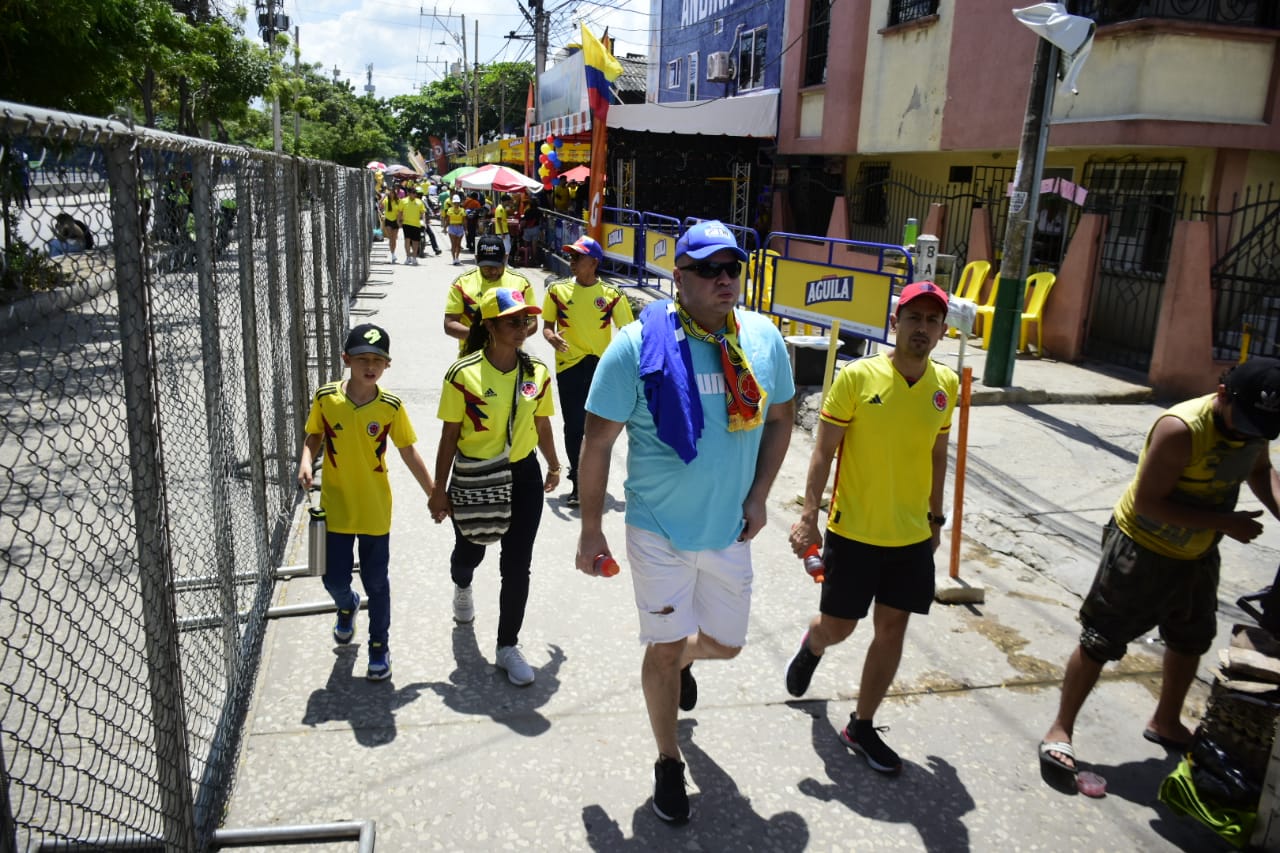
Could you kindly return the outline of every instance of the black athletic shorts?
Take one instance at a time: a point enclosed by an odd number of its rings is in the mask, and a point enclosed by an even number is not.
[[[423,231],[421,227],[406,224],[402,226],[406,240],[413,241],[420,241],[423,235]]]
[[[826,568],[820,606],[821,613],[843,619],[858,620],[865,618],[873,601],[911,613],[927,614],[933,601],[935,564],[931,539],[905,546],[893,547],[871,545],[848,539],[828,530],[826,534],[823,557]]]

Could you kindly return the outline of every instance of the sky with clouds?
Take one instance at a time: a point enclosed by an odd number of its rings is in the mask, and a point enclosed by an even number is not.
[[[282,0],[283,11],[298,28],[303,62],[320,63],[330,75],[336,66],[339,79],[349,80],[360,93],[366,83],[366,66],[372,64],[372,81],[378,97],[387,98],[416,91],[419,86],[442,77],[450,63],[462,60],[462,18],[465,14],[468,61],[474,61],[476,27],[479,23],[479,62],[535,61],[532,39],[507,39],[508,32],[530,37],[532,30],[516,0],[446,0],[419,4],[403,0]],[[566,43],[579,41],[579,23],[584,21],[599,36],[608,25],[610,35],[616,39],[615,53],[648,54],[650,0],[543,0],[550,19],[549,60]]]

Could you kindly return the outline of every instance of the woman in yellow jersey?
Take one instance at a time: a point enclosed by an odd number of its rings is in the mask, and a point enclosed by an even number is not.
[[[383,232],[387,239],[392,264],[396,263],[396,252],[399,230],[400,204],[396,190],[393,186],[389,186],[381,204],[381,209],[383,221]]]
[[[481,320],[472,325],[461,358],[447,369],[438,411],[443,424],[436,460],[437,477],[428,506],[437,524],[450,517],[453,508],[448,489],[456,453],[477,459],[491,459],[501,454],[509,438],[512,480],[510,522],[501,539],[499,607],[496,664],[517,687],[531,684],[536,676],[517,645],[527,603],[533,546],[543,509],[544,497],[559,484],[561,469],[549,420],[554,413],[548,366],[520,349],[529,332],[529,316],[541,313],[538,307],[526,304],[522,292],[498,286],[485,292],[480,301]],[[454,584],[453,613],[456,623],[471,624],[475,615],[471,585],[474,573],[485,556],[486,547],[467,540],[454,521],[455,544],[449,563]],[[549,467],[544,480],[534,451],[540,449]]]
[[[450,240],[452,260],[453,265],[461,265],[460,257],[462,246],[461,241],[465,232],[466,212],[461,203],[461,197],[455,194],[441,213],[441,217]]]

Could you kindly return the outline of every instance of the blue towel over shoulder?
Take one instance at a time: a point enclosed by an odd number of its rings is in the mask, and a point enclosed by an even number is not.
[[[641,338],[639,374],[643,382],[646,401],[660,439],[671,447],[686,465],[697,456],[696,443],[703,430],[704,422],[701,400],[697,388],[689,345],[672,300],[649,304],[641,313]]]

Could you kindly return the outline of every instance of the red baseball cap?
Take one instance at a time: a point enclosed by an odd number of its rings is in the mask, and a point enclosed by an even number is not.
[[[912,301],[924,297],[931,297],[941,304],[944,312],[948,309],[949,301],[947,293],[931,281],[921,281],[910,284],[903,288],[899,297],[896,313],[900,314],[901,310]]]

